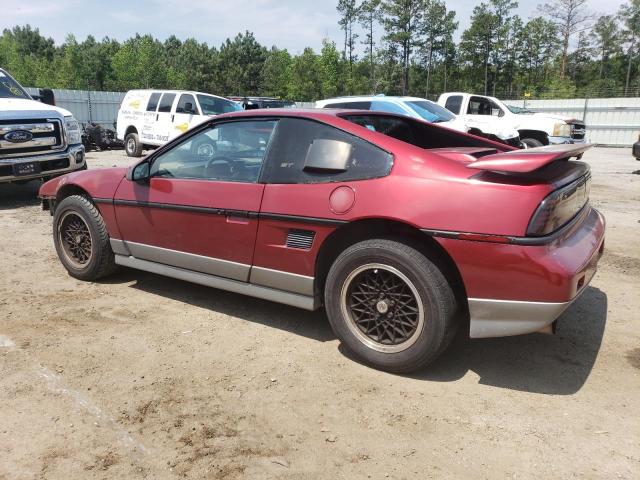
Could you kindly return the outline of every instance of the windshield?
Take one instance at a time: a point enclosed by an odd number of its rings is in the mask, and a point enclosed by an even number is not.
[[[426,100],[420,101],[407,101],[406,104],[428,122],[435,123],[450,121],[456,118],[450,111],[439,105]]]
[[[517,114],[531,114],[535,112],[533,112],[524,108],[508,105],[507,104],[507,107],[512,113]]]
[[[0,98],[19,98],[30,99],[30,97],[23,89],[19,84],[6,74],[0,70]]]
[[[197,95],[203,115],[215,115],[237,111],[241,111],[242,107],[238,104],[229,100],[208,95],[199,94]]]

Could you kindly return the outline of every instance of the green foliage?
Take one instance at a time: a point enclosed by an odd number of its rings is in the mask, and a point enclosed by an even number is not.
[[[440,92],[459,90],[493,94],[500,97],[522,97],[526,91],[534,97],[640,95],[640,0],[627,0],[616,15],[607,14],[592,20],[583,0],[551,0],[540,9],[547,13],[524,21],[513,13],[518,3],[513,0],[485,0],[474,8],[469,27],[461,33],[459,43],[455,41],[458,24],[454,10],[448,10],[446,0],[336,0],[340,27],[345,38],[324,40],[320,53],[307,48],[297,56],[275,46],[269,49],[259,43],[251,32],[240,33],[216,49],[191,37],[185,40],[172,36],[161,42],[150,35],[137,35],[122,42],[107,38],[98,40],[91,36],[83,40],[70,35],[59,45],[28,25],[5,29],[0,36],[0,65],[12,73],[24,86],[125,91],[134,88],[160,88],[189,89],[223,95],[266,95],[305,101],[347,94],[383,93],[393,95],[407,94],[435,98]]]

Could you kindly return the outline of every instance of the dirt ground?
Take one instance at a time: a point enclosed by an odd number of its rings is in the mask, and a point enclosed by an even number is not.
[[[592,284],[561,318],[556,336],[538,335],[460,342],[427,370],[414,376],[397,376],[376,371],[352,361],[331,332],[323,312],[313,313],[135,271],[125,271],[101,283],[85,283],[69,278],[57,258],[52,244],[51,218],[34,199],[39,183],[0,186],[0,431],[0,479],[105,479],[109,478],[306,479],[476,479],[521,478],[640,479],[640,174],[640,163],[632,158],[629,149],[595,149],[584,155],[593,170],[592,201],[607,217],[606,251]],[[130,160],[120,152],[89,153],[89,167],[127,164]]]

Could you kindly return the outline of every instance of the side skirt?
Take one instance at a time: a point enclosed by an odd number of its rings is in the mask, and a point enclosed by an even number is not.
[[[161,264],[128,256],[116,254],[115,259],[116,264],[194,283],[276,302],[312,311],[320,307],[318,299],[313,296],[303,295],[233,280],[212,275]]]

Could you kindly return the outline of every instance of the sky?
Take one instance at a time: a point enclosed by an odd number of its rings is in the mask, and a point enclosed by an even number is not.
[[[260,43],[268,47],[275,45],[281,48],[286,48],[292,53],[300,53],[307,45],[319,51],[323,38],[329,38],[340,45],[342,37],[338,25],[337,0],[128,0],[30,0],[8,4],[8,0],[0,0],[11,7],[2,9],[0,17],[0,29],[27,24],[38,28],[43,35],[51,37],[59,44],[63,42],[67,34],[73,33],[80,42],[90,34],[99,40],[106,36],[122,41],[138,33],[143,34],[149,33],[162,40],[173,34],[183,40],[190,37],[217,47],[226,39],[246,30],[252,31]],[[472,10],[482,0],[448,0],[447,7],[457,12],[457,18],[460,23],[458,34],[468,26]],[[586,0],[591,11],[604,14],[614,14],[623,0]],[[517,13],[525,20],[537,15],[538,0],[521,1]]]

